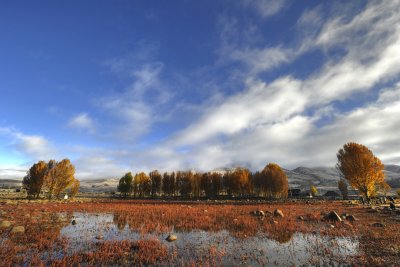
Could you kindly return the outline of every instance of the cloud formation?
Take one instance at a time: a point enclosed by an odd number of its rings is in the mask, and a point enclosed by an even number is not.
[[[239,4],[259,15],[244,18],[226,11],[216,18],[215,25],[218,47],[215,47],[213,60],[194,70],[173,70],[167,59],[159,60],[155,51],[163,48],[156,45],[139,45],[134,53],[109,60],[105,64],[109,71],[119,79],[116,86],[94,99],[96,111],[106,116],[96,117],[96,124],[88,113],[81,113],[67,121],[69,126],[91,132],[95,129],[101,141],[91,147],[87,144],[63,147],[64,157],[70,156],[76,165],[78,178],[100,178],[117,177],[128,171],[148,171],[154,169],[165,171],[194,168],[205,171],[217,168],[241,165],[257,171],[269,162],[276,162],[287,168],[301,166],[332,166],[336,160],[336,152],[345,142],[354,141],[367,145],[386,163],[400,164],[400,146],[397,141],[400,129],[400,31],[400,1],[370,1],[363,4],[349,2],[339,6],[326,1],[312,8],[303,10],[291,28],[293,35],[289,42],[268,40],[263,29],[289,7],[289,1],[261,1],[245,0]],[[0,128],[0,134],[10,136],[13,149],[34,159],[55,157],[56,153],[52,142],[40,135],[26,135],[12,128]]]
[[[90,132],[94,132],[95,128],[93,120],[90,117],[87,113],[81,113],[77,115],[73,117],[72,117],[68,123],[68,126],[72,128],[80,129],[84,129],[89,131]]]

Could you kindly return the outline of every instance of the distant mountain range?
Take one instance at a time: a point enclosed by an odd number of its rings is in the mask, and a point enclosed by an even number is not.
[[[317,167],[313,168],[303,167],[299,167],[292,170],[285,170],[288,177],[289,183],[291,187],[305,188],[309,188],[310,185],[314,185],[318,187],[333,188],[337,188],[338,180],[341,178],[335,167]],[[386,177],[386,182],[394,188],[400,187],[400,166],[396,165],[386,165],[384,170]]]
[[[288,177],[290,187],[295,188],[308,189],[312,184],[323,191],[334,189],[337,189],[337,184],[340,177],[335,167],[316,167],[312,168],[306,167],[298,167],[292,170],[284,169]],[[81,188],[85,191],[108,192],[116,191],[119,179],[115,178],[103,179],[85,180],[81,181]],[[400,188],[400,166],[396,165],[385,165],[386,181],[394,188]],[[14,187],[18,187],[22,184],[20,180],[4,179],[0,179],[0,187],[4,187],[9,186]],[[221,173],[231,170],[228,168],[214,170]]]

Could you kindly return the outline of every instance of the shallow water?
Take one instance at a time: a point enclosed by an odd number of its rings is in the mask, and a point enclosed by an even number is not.
[[[312,234],[295,233],[284,242],[274,240],[261,233],[255,237],[237,238],[231,235],[228,231],[210,232],[195,230],[188,232],[173,232],[179,239],[170,243],[165,240],[169,233],[156,232],[149,234],[140,234],[140,229],[130,229],[128,225],[118,218],[119,214],[106,214],[74,213],[72,218],[76,220],[76,225],[69,224],[61,229],[61,236],[69,241],[70,252],[92,249],[94,243],[109,240],[137,240],[145,238],[156,238],[168,247],[171,252],[175,252],[179,260],[185,261],[207,257],[212,254],[219,259],[218,265],[230,266],[235,265],[289,266],[320,265],[324,264],[335,265],[346,263],[346,257],[357,255],[359,247],[358,239],[339,237],[329,237]],[[99,235],[103,236],[101,240],[97,239]]]

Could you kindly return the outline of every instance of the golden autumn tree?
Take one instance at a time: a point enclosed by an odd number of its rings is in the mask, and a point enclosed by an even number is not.
[[[312,197],[314,197],[318,195],[318,189],[313,185],[311,185],[310,188],[310,192]]]
[[[263,180],[261,181],[263,190],[266,190],[266,196],[277,198],[287,198],[288,194],[288,188],[289,188],[287,175],[279,165],[274,163],[269,163],[261,172]]]
[[[76,179],[75,178],[71,186],[70,190],[70,194],[73,199],[77,194],[79,191],[80,185],[80,181]]]
[[[231,189],[233,193],[236,193],[242,195],[249,194],[251,190],[251,174],[249,170],[245,168],[237,168],[231,173],[230,177],[231,181]]]
[[[48,170],[48,166],[46,162],[42,161],[39,161],[39,162],[33,165],[29,170],[23,180],[22,185],[23,183],[23,188],[27,190],[28,196],[32,196],[38,198],[39,198],[40,193],[45,181],[45,178]]]
[[[344,179],[340,179],[338,183],[338,187],[342,195],[343,199],[347,199],[348,193],[348,187],[346,181]]]
[[[346,144],[338,151],[337,156],[338,162],[336,166],[341,174],[349,183],[352,187],[356,188],[368,199],[375,194],[376,185],[384,183],[385,176],[383,171],[384,167],[379,158],[378,158],[364,145],[351,142]]]
[[[135,194],[135,197],[137,194],[141,197],[149,195],[151,191],[151,180],[149,176],[143,172],[140,172],[135,175],[133,182],[133,190]]]
[[[50,160],[48,164],[48,172],[45,179],[45,185],[48,190],[48,196],[50,200],[54,196],[60,197],[60,194],[72,185],[76,179],[74,178],[75,172],[75,166],[71,163],[69,159],[64,159],[59,162],[53,161],[55,160]]]

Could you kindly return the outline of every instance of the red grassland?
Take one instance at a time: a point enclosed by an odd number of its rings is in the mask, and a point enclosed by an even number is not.
[[[196,230],[215,232],[226,230],[233,236],[240,238],[250,237],[262,233],[280,242],[288,242],[295,232],[314,233],[331,236],[343,236],[358,237],[360,242],[360,254],[352,259],[354,265],[396,265],[400,259],[400,222],[396,220],[396,212],[377,212],[372,209],[339,201],[292,202],[274,203],[212,202],[178,202],[170,203],[158,201],[130,200],[111,200],[103,201],[98,200],[82,203],[74,202],[60,203],[50,202],[42,203],[38,202],[4,203],[0,206],[0,221],[11,221],[13,225],[25,226],[25,234],[14,234],[10,232],[11,227],[0,228],[0,259],[1,265],[10,266],[22,264],[36,266],[44,265],[61,266],[69,266],[83,263],[90,266],[113,264],[122,265],[155,265],[159,262],[174,262],[175,257],[159,239],[143,239],[135,241],[106,241],[97,243],[95,251],[80,251],[60,258],[59,251],[65,251],[68,246],[67,241],[59,237],[61,229],[70,223],[73,212],[103,213],[114,213],[115,224],[122,225],[128,224],[130,228],[144,234],[157,232],[168,233],[173,229],[177,232]],[[195,259],[190,262],[184,262],[183,265],[219,265],[223,252],[211,247],[209,253],[201,260]],[[345,213],[354,215],[358,220],[352,223],[332,223],[323,221],[323,215],[334,209],[339,214]],[[259,217],[250,214],[256,210],[273,212],[276,208],[284,212],[283,219],[272,216]],[[46,263],[36,253],[48,252]],[[371,225],[376,222],[384,223],[385,227],[378,228]],[[60,219],[58,213],[66,213],[68,218]],[[299,220],[299,215],[305,219]],[[334,228],[328,227],[330,223]]]

